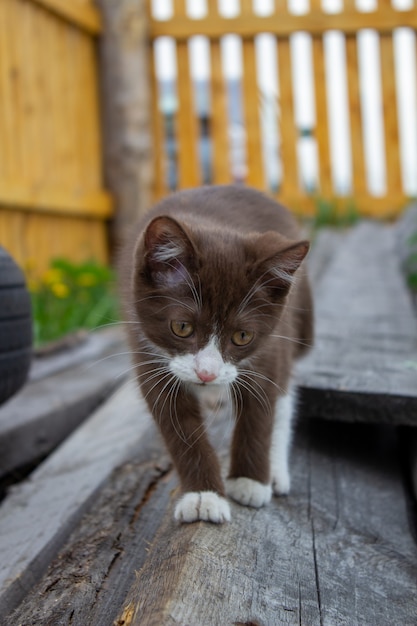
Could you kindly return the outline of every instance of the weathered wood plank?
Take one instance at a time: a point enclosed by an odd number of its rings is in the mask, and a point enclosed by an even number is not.
[[[85,423],[32,474],[29,480],[16,487],[3,502],[0,508],[0,614],[5,615],[17,605],[43,573],[56,553],[86,510],[98,490],[106,480],[114,468],[133,456],[138,450],[141,437],[149,426],[149,419],[143,403],[139,399],[134,385],[130,381],[117,391],[107,403],[93,414]]]
[[[316,344],[312,352],[299,366],[299,380],[304,400],[310,414],[320,417],[367,421],[386,421],[392,423],[417,424],[417,373],[413,364],[417,359],[417,326],[410,296],[405,284],[396,250],[395,228],[377,223],[363,222],[351,231],[315,289]]]
[[[233,504],[233,521],[224,527],[202,523],[180,526],[171,520],[177,481],[163,457],[160,466],[148,459],[158,457],[158,444],[144,463],[130,463],[115,472],[92,510],[84,519],[45,576],[6,623],[31,625],[45,623],[102,625],[106,623],[154,626],[198,624],[209,626],[221,624],[340,624],[365,623],[370,626],[392,623],[411,624],[417,608],[417,572],[416,549],[408,527],[406,504],[398,464],[394,431],[372,426],[304,421],[298,429],[293,456],[293,490],[288,498],[275,499],[267,508],[258,511]]]
[[[39,460],[48,453],[62,441],[110,395],[114,389],[121,385],[126,377],[130,366],[129,356],[121,333],[92,333],[85,343],[73,349],[47,358],[35,359],[31,371],[29,383],[15,396],[0,409],[0,478],[13,472],[19,468]]]

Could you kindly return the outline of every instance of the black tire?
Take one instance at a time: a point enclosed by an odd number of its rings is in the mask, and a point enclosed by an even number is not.
[[[4,402],[22,387],[27,378],[32,356],[32,321],[30,296],[26,286],[23,272],[4,248],[0,247],[0,405]]]

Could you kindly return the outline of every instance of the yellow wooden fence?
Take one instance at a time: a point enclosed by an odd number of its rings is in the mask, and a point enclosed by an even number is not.
[[[351,204],[362,214],[373,215],[396,214],[407,200],[402,185],[393,40],[394,29],[405,26],[417,31],[417,7],[401,11],[392,8],[390,0],[378,0],[377,8],[370,12],[358,11],[354,0],[345,0],[341,12],[324,12],[320,0],[310,0],[310,10],[304,14],[290,14],[286,0],[275,0],[273,14],[266,17],[254,13],[252,0],[240,0],[240,15],[228,19],[219,13],[217,0],[207,0],[207,14],[201,19],[190,18],[185,0],[175,0],[173,14],[169,19],[157,19],[152,13],[152,2],[149,3],[150,37],[151,44],[163,36],[175,39],[178,106],[174,120],[177,155],[177,183],[180,188],[196,186],[203,182],[198,152],[199,131],[190,72],[189,41],[196,35],[204,35],[210,42],[210,80],[211,104],[210,121],[212,149],[212,183],[229,183],[232,179],[228,140],[228,120],[225,83],[220,44],[223,37],[232,32],[241,38],[243,51],[242,101],[246,134],[246,183],[265,189],[265,168],[263,163],[260,113],[255,52],[255,38],[262,33],[270,33],[276,38],[279,97],[278,124],[283,174],[277,197],[297,212],[310,213],[316,209],[318,197],[342,207]],[[364,131],[361,113],[358,53],[358,33],[367,28],[373,29],[378,35],[380,56],[383,123],[385,142],[386,192],[378,196],[369,193],[364,154]],[[333,187],[329,137],[329,119],[327,106],[324,35],[331,30],[342,32],[345,39],[346,65],[352,170],[352,188],[348,195],[342,196]],[[299,32],[309,33],[312,38],[312,60],[315,98],[316,120],[312,133],[316,143],[318,159],[318,189],[312,196],[300,185],[297,146],[300,134],[295,122],[290,37]],[[152,61],[154,100],[155,174],[155,193],[157,197],[168,193],[166,165],[166,143],[163,115],[156,105],[159,97],[155,67]]]
[[[0,0],[0,244],[9,249],[21,264],[30,263],[35,270],[42,271],[53,257],[64,256],[76,261],[91,258],[107,260],[107,238],[105,221],[111,214],[111,201],[102,184],[101,149],[95,40],[101,28],[99,15],[91,0]]]

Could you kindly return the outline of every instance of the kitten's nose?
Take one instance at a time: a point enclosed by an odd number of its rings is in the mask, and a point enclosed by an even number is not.
[[[206,370],[196,370],[196,373],[198,377],[202,382],[206,383],[211,382],[217,378],[217,375],[213,373]]]

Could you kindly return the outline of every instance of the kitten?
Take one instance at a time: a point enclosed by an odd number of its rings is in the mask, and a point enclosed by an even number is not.
[[[309,248],[308,241],[300,240],[296,222],[286,209],[258,191],[246,187],[218,186],[181,191],[163,199],[141,220],[139,232],[125,251],[121,271],[126,276],[124,302],[129,319],[128,330],[139,385],[169,450],[180,478],[183,495],[176,505],[174,518],[183,522],[202,520],[219,523],[230,520],[230,507],[225,495],[246,506],[261,507],[269,502],[272,494],[287,494],[291,486],[288,463],[293,405],[290,380],[293,361],[312,344],[312,305],[306,273],[297,271]],[[227,386],[233,403],[236,420],[232,443],[229,477],[224,486],[218,460],[205,432],[199,401],[200,392],[207,385]]]

